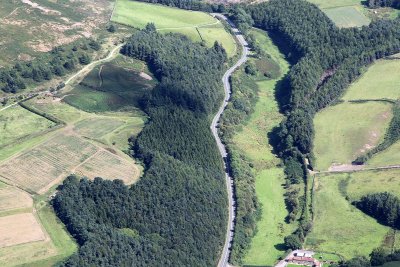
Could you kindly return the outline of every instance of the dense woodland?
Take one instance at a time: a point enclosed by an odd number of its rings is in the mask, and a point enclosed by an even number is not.
[[[73,70],[80,64],[83,65],[89,64],[91,60],[90,54],[100,49],[100,44],[94,40],[87,40],[74,44],[56,47],[48,53],[44,53],[32,60],[27,62],[17,62],[14,66],[0,69],[0,89],[7,93],[16,93],[27,88],[27,85],[34,83],[39,83],[44,81],[48,81],[55,77],[60,77]]]
[[[387,7],[400,8],[400,0],[371,0],[367,1],[368,6],[371,8],[383,7]]]
[[[125,55],[145,60],[160,82],[141,102],[142,108],[151,117],[136,140],[132,140],[133,152],[145,164],[145,174],[138,183],[129,188],[118,181],[111,182],[97,179],[93,182],[72,177],[66,180],[54,200],[54,209],[81,246],[79,251],[65,262],[62,266],[215,266],[225,239],[227,216],[227,196],[222,161],[209,128],[211,115],[222,99],[222,92],[220,80],[227,57],[223,48],[217,44],[211,48],[205,48],[199,44],[195,44],[182,35],[172,34],[161,35],[156,32],[154,25],[148,25],[145,29],[134,34],[127,42],[121,51]]]
[[[375,193],[364,196],[358,201],[355,203],[356,207],[372,217],[376,219],[381,223],[395,228],[400,230],[400,199],[396,196],[388,192],[381,193]]]
[[[224,12],[226,7],[222,4],[216,4],[209,2],[198,0],[138,0],[138,1],[151,3],[164,5],[183,9],[199,11],[210,12]]]

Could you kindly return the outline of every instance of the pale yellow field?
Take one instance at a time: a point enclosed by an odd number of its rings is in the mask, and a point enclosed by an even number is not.
[[[32,213],[21,213],[23,214],[8,215],[10,216],[0,217],[0,248],[5,247],[26,243],[37,241],[45,240],[46,236],[42,229],[37,220]]]
[[[43,193],[54,183],[60,178],[64,178],[78,165],[98,151],[98,147],[79,137],[72,135],[59,134],[46,142],[11,159],[0,166],[0,176],[25,188],[30,191],[39,193]]]
[[[33,200],[31,196],[27,193],[19,189],[18,188],[5,186],[5,187],[0,188],[0,212],[18,209],[25,208],[29,208],[33,206]]]
[[[120,179],[126,184],[131,184],[135,182],[139,176],[139,170],[134,161],[125,159],[110,152],[105,150],[103,150],[98,152],[75,171],[75,173],[92,179],[96,177],[100,177],[111,180],[116,179]]]

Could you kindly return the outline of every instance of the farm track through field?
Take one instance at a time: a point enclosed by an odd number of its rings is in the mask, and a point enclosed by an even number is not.
[[[357,172],[368,171],[381,170],[400,169],[400,165],[393,165],[378,167],[366,168],[360,167],[364,165],[349,165],[346,169],[342,170],[338,170],[318,171],[310,171],[310,174],[324,174],[343,173],[348,173]]]
[[[217,113],[213,119],[210,127],[213,135],[217,143],[218,148],[225,163],[225,176],[229,205],[227,228],[224,245],[218,265],[218,267],[222,267],[229,266],[228,262],[229,260],[235,224],[235,206],[236,206],[233,193],[234,189],[233,180],[226,165],[227,155],[227,151],[218,134],[218,122],[228,103],[231,95],[231,87],[229,79],[234,71],[244,63],[247,61],[249,52],[248,45],[243,36],[232,22],[227,19],[223,14],[213,14],[223,20],[227,21],[240,44],[242,48],[242,53],[240,59],[229,69],[225,73],[222,79],[224,87],[224,91],[225,95],[224,100]]]

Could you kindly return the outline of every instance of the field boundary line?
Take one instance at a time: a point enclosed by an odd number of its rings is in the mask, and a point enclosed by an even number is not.
[[[220,23],[219,19],[218,21],[217,19],[216,21],[212,23],[202,24],[190,26],[174,27],[168,27],[162,28],[158,28],[157,31],[168,30],[178,29],[193,28],[200,28],[208,26],[216,25]]]

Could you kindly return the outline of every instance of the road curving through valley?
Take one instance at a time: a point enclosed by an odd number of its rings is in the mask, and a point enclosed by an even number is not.
[[[227,151],[218,134],[218,125],[220,118],[228,103],[231,95],[231,87],[229,79],[234,71],[244,63],[247,61],[249,53],[248,45],[243,36],[233,23],[227,19],[223,14],[212,14],[216,17],[227,22],[230,26],[233,33],[236,37],[242,49],[241,57],[231,68],[226,71],[222,79],[223,83],[225,96],[222,104],[213,119],[210,127],[217,144],[220,154],[224,160],[225,168],[225,176],[229,205],[229,216],[227,224],[227,228],[223,250],[217,266],[222,267],[228,266],[229,259],[235,224],[235,202],[233,193],[234,189],[233,180],[226,166],[227,155]]]

